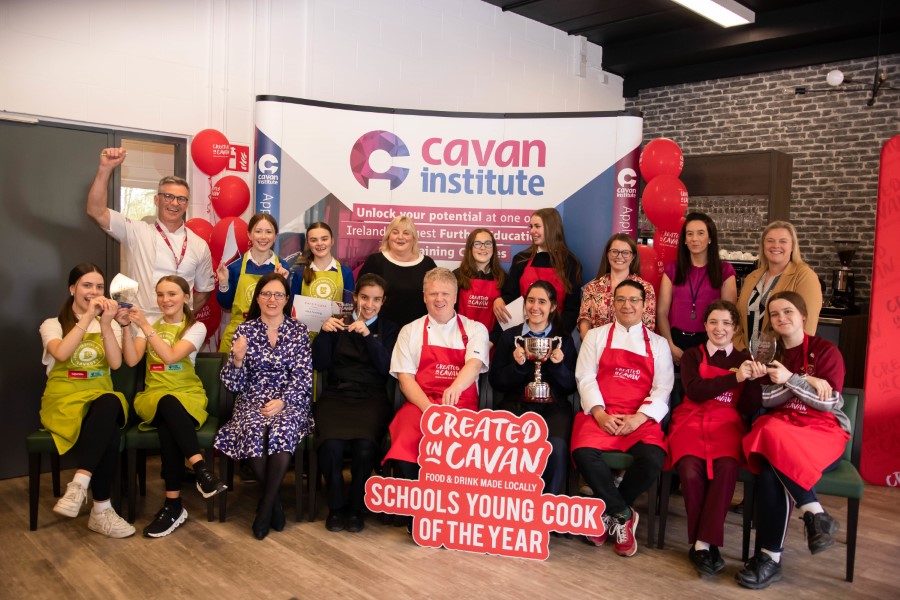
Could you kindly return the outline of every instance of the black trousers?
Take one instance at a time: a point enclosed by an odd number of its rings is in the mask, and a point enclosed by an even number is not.
[[[107,393],[102,395],[92,402],[83,420],[79,437],[72,449],[76,460],[77,469],[81,469],[91,473],[91,487],[94,500],[106,500],[110,498],[112,481],[121,438],[121,427],[124,423],[124,416],[120,401],[115,395]]]
[[[782,552],[793,503],[798,507],[818,500],[814,487],[806,490],[775,468],[767,461],[763,459],[760,473],[757,478],[756,495],[757,535],[760,547],[773,552]],[[839,465],[841,458],[824,469],[823,473],[833,471]]]
[[[167,492],[181,490],[184,471],[184,459],[200,453],[200,449],[196,433],[197,424],[177,398],[172,395],[165,395],[159,401],[156,414],[152,424],[157,427],[160,443],[162,474]]]
[[[329,439],[323,441],[317,450],[319,467],[325,479],[330,511],[338,511],[348,507],[351,513],[361,513],[364,508],[365,485],[376,464],[376,446],[372,441],[365,439],[344,440],[340,439]],[[344,498],[343,460],[345,451],[348,447],[351,451],[351,479],[349,503]]]
[[[572,454],[576,466],[595,495],[606,502],[606,515],[617,515],[625,512],[626,508],[630,507],[638,496],[649,488],[659,475],[665,458],[665,452],[658,446],[638,442],[626,451],[633,457],[634,463],[626,472],[618,488],[614,484],[614,473],[602,458],[603,451],[592,448],[578,448]]]

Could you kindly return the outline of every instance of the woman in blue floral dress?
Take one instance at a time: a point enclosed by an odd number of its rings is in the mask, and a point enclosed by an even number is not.
[[[306,326],[290,318],[289,289],[287,281],[275,272],[263,276],[257,284],[247,318],[236,330],[230,357],[220,374],[225,386],[237,395],[232,418],[222,426],[215,439],[215,448],[234,459],[247,459],[261,483],[262,492],[252,530],[257,539],[264,539],[271,528],[279,532],[285,527],[285,517],[278,493],[294,450],[300,440],[310,432],[313,426],[310,409],[312,373],[309,336]]]

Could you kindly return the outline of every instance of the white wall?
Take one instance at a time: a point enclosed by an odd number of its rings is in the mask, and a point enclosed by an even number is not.
[[[621,110],[621,79],[599,70],[601,49],[589,44],[587,76],[574,76],[573,51],[577,38],[475,0],[0,0],[0,111],[185,135],[210,127],[220,130],[234,143],[253,142],[253,98],[258,94],[275,94],[346,103],[438,110],[499,112]]]

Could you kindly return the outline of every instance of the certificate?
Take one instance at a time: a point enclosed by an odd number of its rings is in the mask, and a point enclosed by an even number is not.
[[[507,323],[500,323],[502,330],[506,331],[511,328],[518,325],[522,325],[525,321],[524,316],[524,300],[520,295],[517,299],[506,305],[506,307],[511,316]]]
[[[326,299],[315,298],[301,295],[295,295],[293,307],[294,316],[297,320],[306,325],[310,332],[319,332],[324,322],[333,315],[341,313],[341,303]]]

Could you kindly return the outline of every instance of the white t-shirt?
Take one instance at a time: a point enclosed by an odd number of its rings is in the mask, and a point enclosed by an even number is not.
[[[191,363],[195,365],[195,359],[198,352],[205,342],[207,330],[205,325],[201,322],[197,321],[183,334],[181,339],[189,341],[194,346],[194,350],[189,356]],[[136,327],[135,338],[145,338],[143,331]]]
[[[55,339],[63,339],[63,335],[62,326],[58,318],[49,318],[42,322],[39,331],[42,339],[43,353],[41,362],[47,366],[46,372],[49,374],[56,362],[52,355],[47,350],[49,342]],[[87,329],[87,333],[101,333],[101,327],[98,319],[92,319]],[[111,321],[111,327],[118,343],[121,347],[121,326],[115,321]]]
[[[215,277],[212,267],[211,255],[207,243],[183,225],[175,232],[171,232],[160,223],[160,227],[171,245],[171,249],[154,225],[144,221],[127,219],[119,212],[109,209],[110,225],[108,233],[124,245],[128,252],[126,275],[140,283],[136,303],[152,323],[162,315],[156,303],[155,286],[161,277],[168,275],[178,275],[184,278],[191,288],[199,292],[211,292],[215,286]],[[187,246],[183,260],[176,270],[176,255],[180,258],[185,236],[187,236]]]
[[[433,318],[429,318],[429,344],[448,348],[465,349],[465,363],[474,358],[482,362],[480,373],[487,372],[489,363],[489,344],[487,328],[479,322],[461,316],[463,327],[468,337],[468,344],[464,345],[455,314],[446,324],[436,323]],[[422,317],[402,327],[394,347],[390,367],[391,375],[396,378],[399,373],[414,374],[418,371],[426,317]]]

